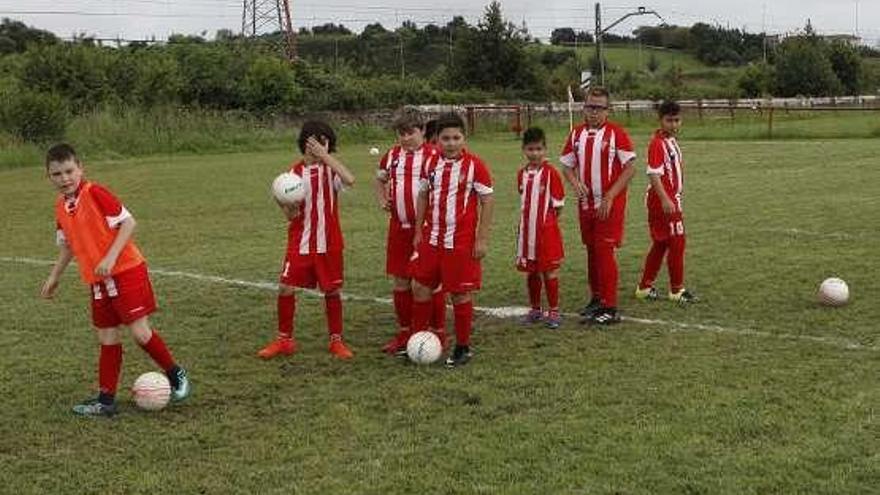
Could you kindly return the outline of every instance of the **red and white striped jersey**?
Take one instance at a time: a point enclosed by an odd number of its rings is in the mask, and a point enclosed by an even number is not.
[[[380,160],[377,176],[380,180],[387,183],[390,195],[392,216],[404,228],[411,228],[416,220],[416,211],[419,188],[423,169],[431,157],[437,154],[437,150],[431,145],[426,143],[414,151],[407,151],[398,145],[390,149]]]
[[[288,249],[303,255],[341,251],[343,247],[343,239],[340,226],[337,193],[344,187],[341,178],[328,166],[321,162],[307,165],[303,160],[291,166],[290,171],[302,177],[304,184],[305,198],[301,206],[300,214],[290,221],[288,232]]]
[[[666,193],[674,200],[680,211],[683,189],[683,162],[682,153],[675,137],[666,135],[662,130],[658,130],[650,143],[648,151],[647,174],[660,176]],[[649,197],[656,194],[649,184],[648,189]]]
[[[631,139],[620,126],[607,122],[597,129],[592,129],[585,123],[573,129],[566,140],[560,159],[565,167],[576,169],[579,178],[588,187],[587,208],[597,208],[605,192],[613,186],[628,163],[636,157]]]
[[[422,180],[422,190],[427,191],[428,199],[423,237],[433,246],[443,247],[447,249],[471,249],[475,243],[478,214],[477,209],[478,197],[493,194],[492,181],[489,170],[477,155],[464,151],[460,158],[453,160],[447,159],[438,154],[429,161]]]
[[[564,189],[559,172],[551,165],[545,161],[541,166],[533,168],[527,165],[519,170],[517,174],[517,183],[521,204],[521,211],[517,242],[517,259],[537,260],[539,249],[539,245],[545,242],[562,242],[558,239],[549,239],[545,237],[549,231],[559,232],[551,227],[557,224],[556,208],[564,206]]]

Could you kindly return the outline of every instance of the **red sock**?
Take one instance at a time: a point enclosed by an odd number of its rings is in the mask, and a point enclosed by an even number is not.
[[[428,324],[432,314],[432,299],[422,301],[414,300],[413,305],[413,317],[411,329],[413,333],[423,331],[428,328]]]
[[[559,278],[552,278],[544,281],[547,296],[548,305],[550,310],[558,311],[559,307]]]
[[[111,396],[115,395],[117,390],[121,368],[123,352],[123,348],[121,344],[116,344],[112,345],[101,345],[100,350],[98,367],[100,392]]]
[[[444,291],[438,290],[433,293],[432,298],[432,310],[430,327],[440,331],[445,331],[446,317],[446,295]]]
[[[617,308],[617,287],[619,274],[614,251],[615,247],[612,243],[599,241],[596,245],[594,249],[597,264],[596,268],[599,280],[600,293],[603,304],[607,307]]]
[[[343,326],[342,303],[340,294],[336,293],[331,295],[325,293],[325,310],[327,321],[329,335],[333,338],[340,338],[343,330]]]
[[[404,290],[393,290],[393,299],[395,311],[399,328],[404,329],[410,327],[412,322],[412,313],[413,299],[412,292],[409,288]]]
[[[293,336],[295,307],[296,303],[295,294],[289,295],[278,295],[277,301],[278,335],[279,339],[291,339]]]
[[[161,369],[167,372],[173,368],[176,364],[169,350],[158,332],[153,328],[150,339],[144,344],[140,344],[142,349],[148,354]]]
[[[588,279],[591,294],[591,298],[596,298],[601,299],[601,290],[599,282],[598,263],[594,246],[588,245],[586,247],[587,257]]]
[[[667,261],[670,279],[671,291],[674,293],[680,291],[684,286],[684,261],[686,240],[684,236],[675,236],[670,239],[669,243],[670,247]]]
[[[669,244],[665,241],[654,241],[646,257],[642,278],[639,287],[641,289],[646,289],[653,286],[660,269]]]
[[[473,313],[473,301],[466,302],[453,305],[455,333],[456,333],[456,344],[460,346],[468,346],[470,341],[470,336],[472,327]]]
[[[530,305],[533,310],[541,310],[541,292],[542,284],[541,275],[537,273],[529,273],[527,279],[528,292]]]

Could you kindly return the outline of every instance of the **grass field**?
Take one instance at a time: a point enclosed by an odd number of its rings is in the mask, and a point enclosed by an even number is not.
[[[631,190],[626,243],[620,252],[622,309],[630,320],[611,330],[595,331],[568,319],[559,332],[520,327],[515,321],[479,315],[474,336],[476,359],[463,369],[419,368],[379,354],[378,349],[393,330],[392,306],[369,299],[389,297],[390,284],[382,275],[385,220],[369,194],[374,165],[365,145],[342,146],[341,154],[361,181],[341,199],[346,241],[346,293],[363,297],[345,305],[346,335],[357,356],[353,362],[335,362],[327,355],[321,301],[305,295],[298,306],[297,329],[302,351],[291,358],[261,363],[253,354],[274,332],[274,296],[268,289],[167,274],[176,271],[254,282],[274,281],[285,244],[284,222],[266,194],[269,181],[291,159],[288,152],[161,156],[86,164],[88,175],[116,190],[139,221],[138,241],[150,262],[161,309],[153,319],[196,383],[191,402],[156,413],[139,413],[121,392],[122,413],[114,420],[86,420],[72,416],[70,406],[94,391],[97,347],[88,326],[87,294],[71,268],[54,302],[41,301],[35,296],[55,255],[51,190],[39,167],[0,171],[3,240],[0,244],[0,393],[9,400],[0,413],[0,493],[565,493],[866,493],[875,491],[880,474],[880,417],[877,247],[880,243],[879,142],[865,140],[683,141],[687,164],[688,283],[704,300],[686,310],[666,303],[642,304],[631,298],[648,242],[641,199],[646,180],[639,173]],[[513,185],[519,145],[505,136],[484,135],[471,144],[490,163],[497,185],[497,215],[479,306],[518,306],[525,301],[523,280],[512,267],[517,196]],[[563,219],[568,257],[562,273],[563,308],[571,313],[584,303],[584,263],[570,209]],[[814,305],[814,289],[828,275],[847,279],[854,298],[849,306],[834,311]],[[127,345],[123,384],[153,366],[134,345]],[[641,153],[647,144],[647,128],[633,134]],[[551,148],[558,149],[563,136],[553,134]]]

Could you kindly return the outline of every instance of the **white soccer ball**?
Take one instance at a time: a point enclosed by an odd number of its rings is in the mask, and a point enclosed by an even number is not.
[[[170,399],[171,389],[169,380],[164,374],[157,372],[148,372],[139,376],[135,381],[131,389],[132,396],[134,401],[139,408],[149,411],[154,411],[162,409],[169,403]]]
[[[272,195],[280,202],[286,204],[294,204],[303,201],[305,197],[305,188],[304,183],[301,177],[291,172],[284,172],[275,178],[272,184]]]
[[[820,284],[817,296],[820,303],[829,306],[841,306],[847,304],[849,297],[849,289],[847,283],[841,279],[832,277],[825,280]]]
[[[369,151],[370,155],[375,156],[379,155],[380,151],[379,148],[375,147],[371,147]]]
[[[411,361],[417,364],[424,365],[430,364],[438,360],[442,352],[442,345],[437,335],[429,331],[422,331],[414,333],[409,339],[407,345],[407,354]]]

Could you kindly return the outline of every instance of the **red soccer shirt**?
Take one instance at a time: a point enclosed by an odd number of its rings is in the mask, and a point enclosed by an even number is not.
[[[380,160],[378,174],[379,179],[387,182],[390,194],[392,217],[404,228],[411,228],[416,220],[416,207],[422,172],[426,164],[438,152],[431,144],[426,143],[414,151],[407,151],[398,145],[389,150]]]
[[[302,204],[300,214],[290,221],[288,233],[288,249],[303,255],[342,251],[343,241],[339,220],[337,192],[343,188],[342,179],[328,166],[321,162],[308,165],[301,161],[291,166],[290,171],[302,177],[304,184],[305,198]]]
[[[447,249],[473,249],[476,237],[478,196],[489,195],[493,193],[491,176],[487,167],[478,156],[467,151],[463,151],[462,156],[457,159],[447,159],[437,154],[427,164],[422,181],[422,190],[427,190],[428,200],[424,230],[424,238],[433,246],[443,247]]]
[[[518,232],[517,251],[517,259],[537,260],[540,246],[546,243],[554,243],[561,244],[557,222],[557,217],[554,209],[564,206],[564,190],[560,174],[552,165],[545,161],[542,165],[533,169],[527,165],[519,170],[517,174],[517,184],[521,202],[521,212]]]
[[[681,212],[681,199],[683,191],[683,161],[682,154],[675,137],[666,135],[662,130],[658,130],[653,137],[648,150],[647,174],[660,176],[664,189],[668,195],[675,203],[677,207]],[[649,183],[648,190],[648,202],[655,201],[659,203],[659,199]]]
[[[565,167],[575,169],[580,180],[586,184],[588,191],[587,208],[597,208],[603,195],[617,180],[628,163],[636,157],[631,139],[623,129],[614,123],[607,122],[598,129],[592,129],[585,123],[573,129],[566,140],[560,160]]]

